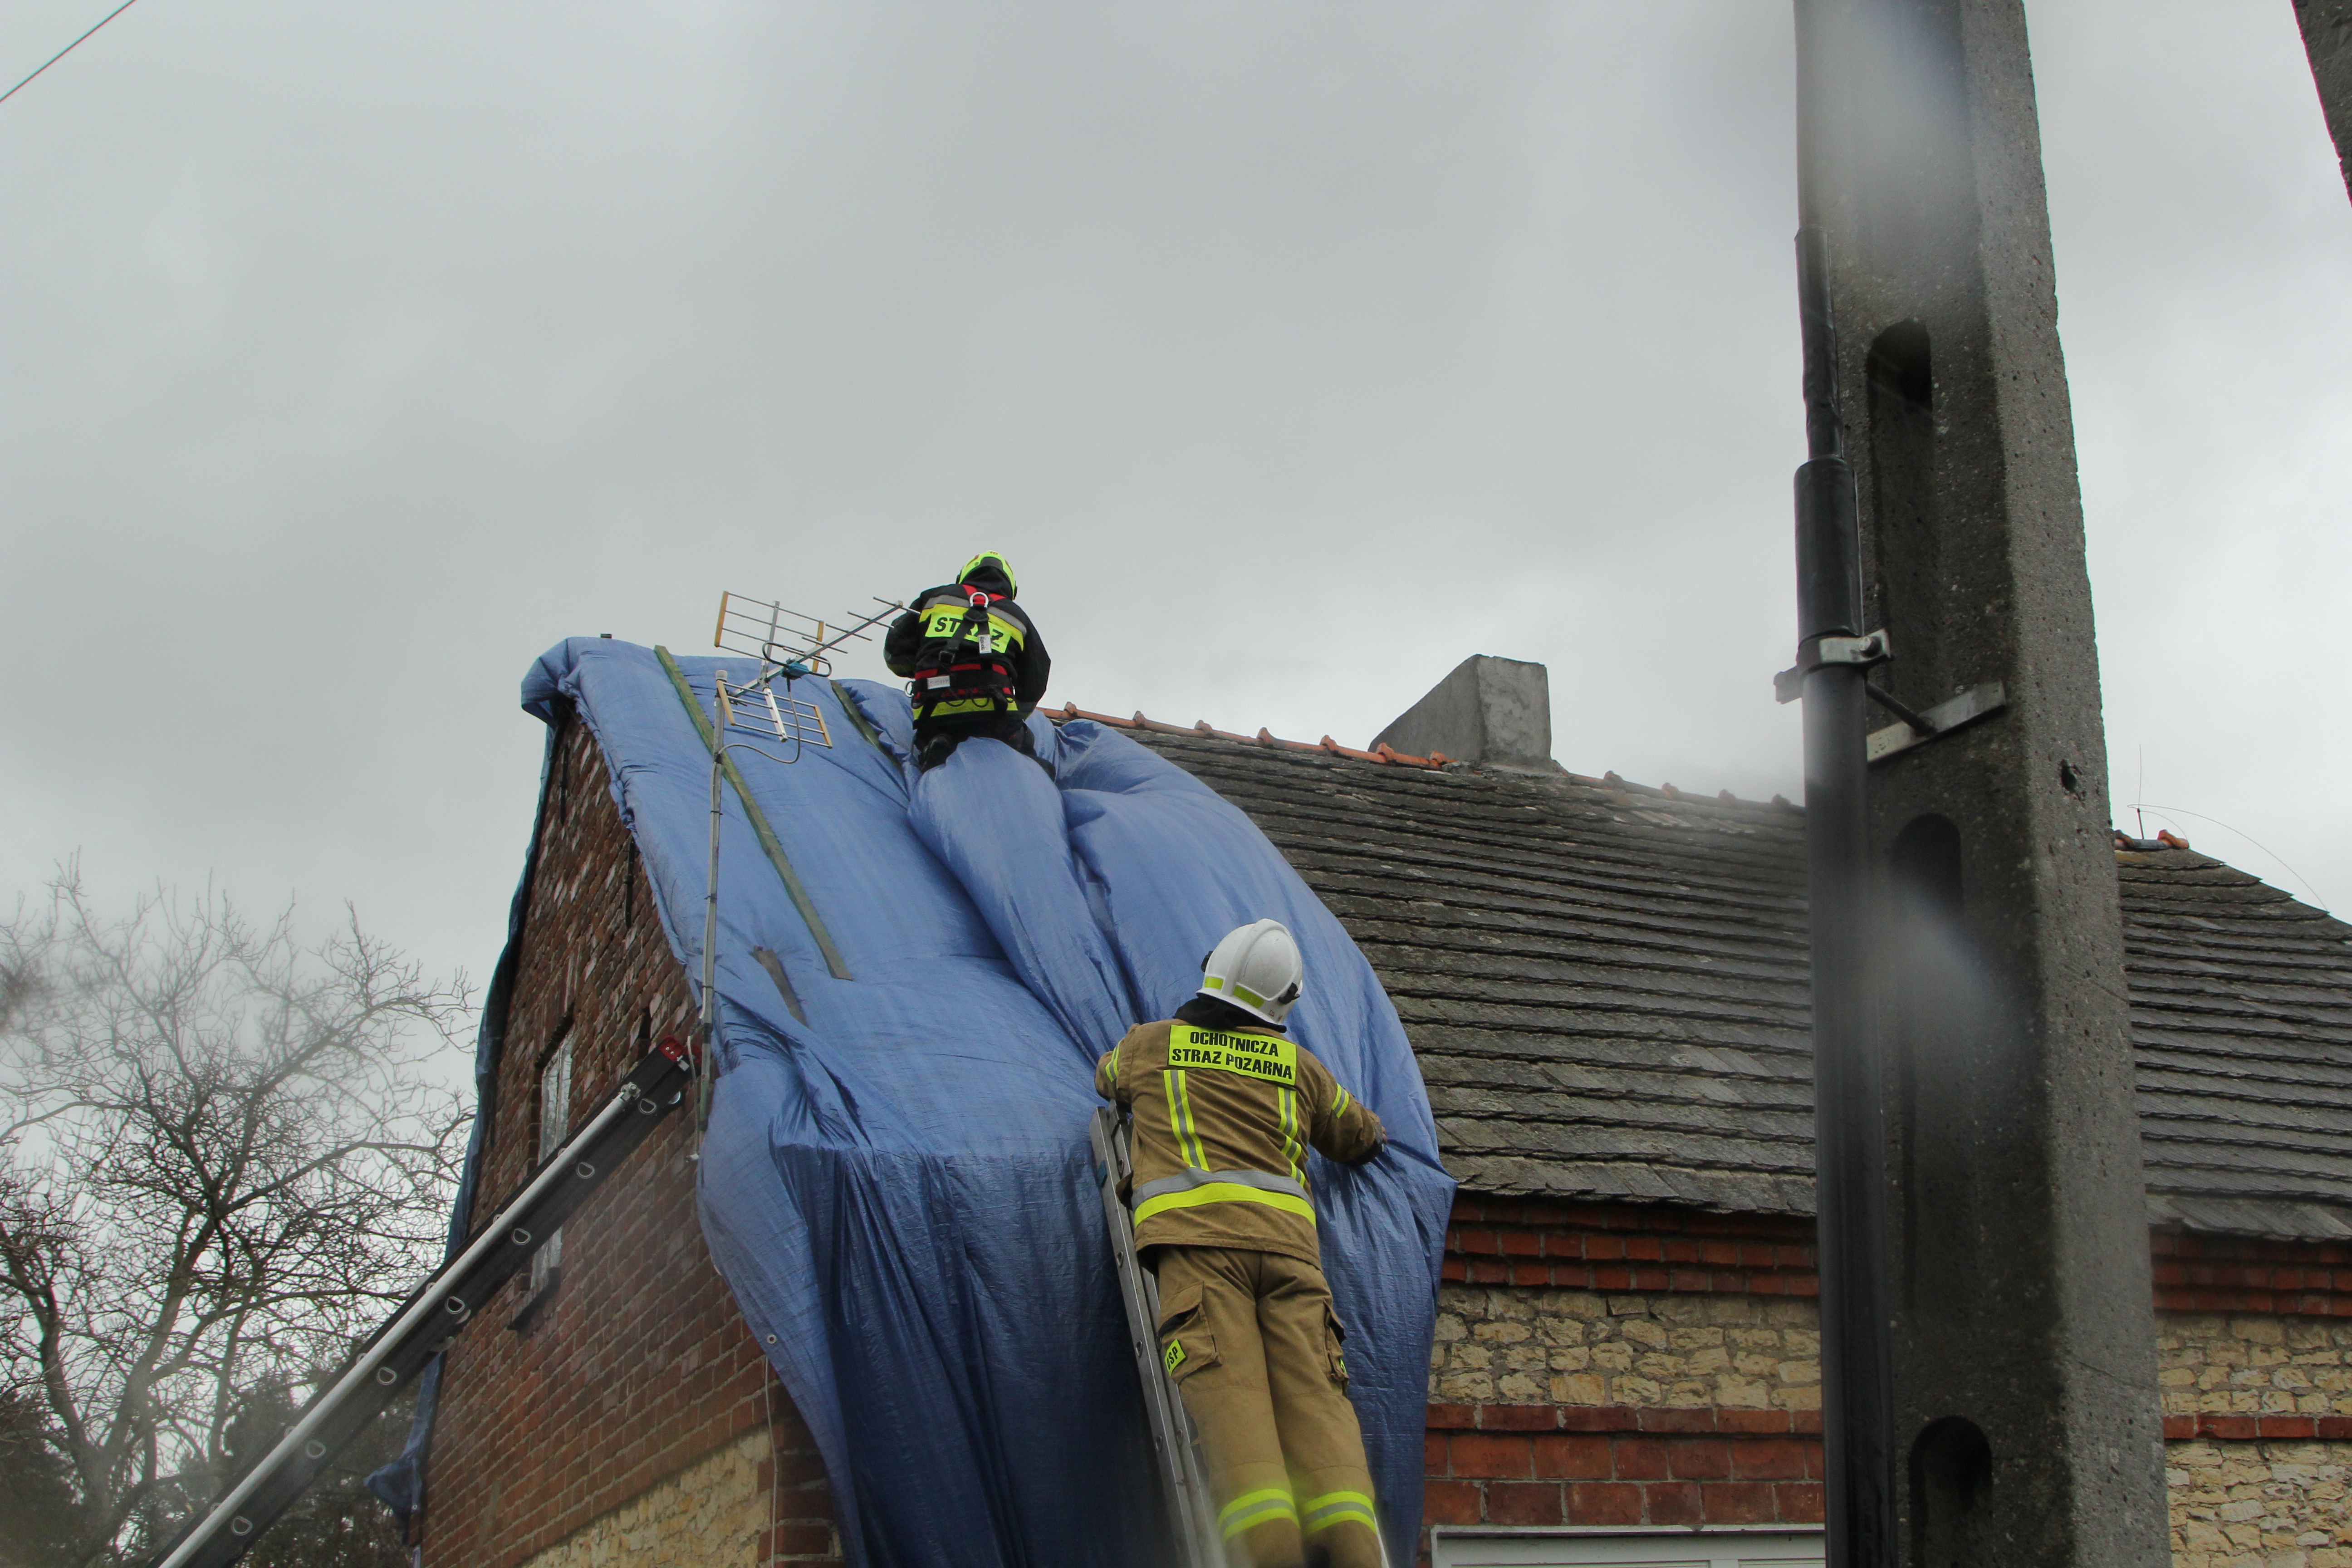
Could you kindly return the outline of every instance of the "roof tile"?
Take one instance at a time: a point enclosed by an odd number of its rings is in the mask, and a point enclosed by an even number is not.
[[[1726,1210],[1799,1214],[1811,1211],[1810,1042],[1801,813],[1793,807],[1646,789],[1618,778],[1507,773],[1420,759],[1153,722],[1108,721],[1207,783],[1253,818],[1352,933],[1393,997],[1423,1066],[1450,1169],[1475,1193],[1666,1201]],[[2352,928],[2210,857],[2172,847],[2117,852],[2152,1221],[2206,1229],[2324,1239],[2352,1236]]]

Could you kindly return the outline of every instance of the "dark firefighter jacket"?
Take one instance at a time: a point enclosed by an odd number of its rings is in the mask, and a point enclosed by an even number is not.
[[[927,590],[912,602],[913,607],[896,620],[885,638],[885,661],[893,673],[908,679],[933,672],[919,668],[927,645],[936,650],[940,645],[929,633],[938,613],[952,609],[959,616],[970,607],[971,591],[975,588],[992,596],[986,609],[1000,648],[999,658],[1011,679],[1013,713],[1026,717],[1046,690],[1051,661],[1044,642],[1032,621],[1010,595],[1011,583],[992,565],[976,569],[968,584],[947,584]],[[917,720],[926,724],[992,718],[1003,710],[993,703],[955,702],[936,705],[927,715],[921,692],[914,693]]]
[[[1132,1114],[1133,1206],[1138,1250],[1164,1244],[1276,1252],[1318,1265],[1320,1258],[1306,1162],[1309,1146],[1342,1163],[1360,1163],[1379,1153],[1385,1139],[1377,1115],[1355,1100],[1311,1052],[1260,1021],[1214,999],[1194,998],[1171,1020],[1138,1026],[1097,1063],[1097,1089]]]

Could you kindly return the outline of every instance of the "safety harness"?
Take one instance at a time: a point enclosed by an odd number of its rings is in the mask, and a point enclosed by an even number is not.
[[[918,722],[937,718],[1017,711],[1017,677],[1013,661],[1025,642],[1028,629],[1016,612],[1003,615],[993,608],[1010,597],[961,584],[934,596],[919,609],[923,640],[915,658],[915,671],[908,687]]]

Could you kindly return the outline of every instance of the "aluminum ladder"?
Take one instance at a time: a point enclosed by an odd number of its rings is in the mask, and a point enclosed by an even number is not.
[[[1108,1233],[1124,1303],[1126,1323],[1151,1429],[1155,1463],[1176,1537],[1176,1562],[1183,1568],[1228,1568],[1196,1431],[1161,1361],[1158,1341],[1159,1300],[1156,1279],[1137,1259],[1131,1215],[1119,1192],[1131,1175],[1128,1131],[1113,1108],[1096,1110],[1090,1130]]]

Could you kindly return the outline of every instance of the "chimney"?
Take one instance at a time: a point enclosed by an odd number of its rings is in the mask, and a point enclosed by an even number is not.
[[[1481,655],[1469,658],[1372,741],[1413,756],[1442,752],[1448,758],[1506,770],[1553,773],[1565,771],[1552,759],[1548,672],[1543,664]]]

